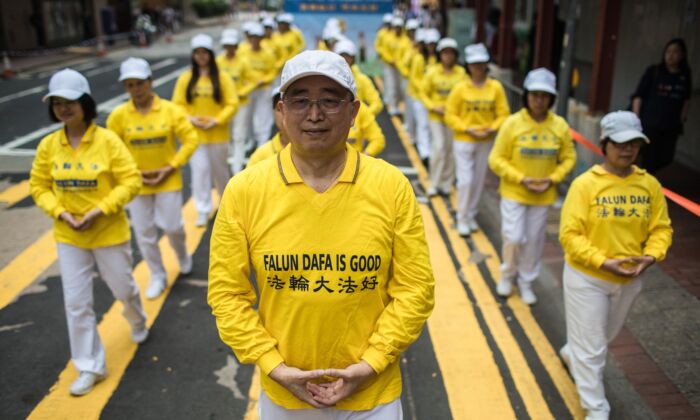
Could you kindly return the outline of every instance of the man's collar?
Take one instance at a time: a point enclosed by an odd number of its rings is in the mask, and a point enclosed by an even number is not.
[[[292,160],[291,153],[291,144],[288,144],[277,156],[278,167],[282,180],[286,185],[298,183],[303,183],[303,180],[299,174]],[[346,144],[346,160],[344,168],[337,181],[339,183],[355,183],[359,173],[360,165],[360,152]]]

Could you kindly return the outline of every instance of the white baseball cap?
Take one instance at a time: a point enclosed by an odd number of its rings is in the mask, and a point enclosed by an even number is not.
[[[637,139],[643,139],[647,145],[650,141],[647,136],[643,133],[640,119],[633,112],[627,111],[614,111],[604,116],[601,121],[601,140],[608,138],[616,143],[623,143]]]
[[[452,38],[449,38],[445,37],[447,38],[442,38],[438,43],[437,48],[437,52],[441,52],[443,49],[450,48],[455,49],[453,50],[458,51],[458,44],[456,40]]]
[[[392,16],[391,25],[394,27],[403,27],[404,25],[404,21],[401,17],[395,16],[393,18]]]
[[[273,28],[275,27],[275,23],[274,19],[270,17],[266,17],[261,22],[264,27],[269,27]]]
[[[437,29],[433,28],[431,28],[426,30],[425,35],[425,43],[427,44],[434,43],[438,43],[441,37],[440,33]]]
[[[408,19],[405,24],[405,29],[408,30],[415,30],[419,28],[420,24],[418,20],[414,19]]]
[[[333,17],[326,20],[324,27],[334,27],[340,29],[340,22],[338,18],[335,18]]]
[[[490,61],[490,57],[488,51],[486,47],[482,42],[477,44],[472,44],[465,47],[465,60],[467,64],[482,63],[486,63]]]
[[[342,36],[341,32],[340,32],[339,28],[335,27],[325,27],[323,30],[322,35],[322,39],[325,40],[340,40]]]
[[[223,45],[238,45],[240,42],[240,37],[238,31],[235,29],[225,29],[222,33],[220,43]]]
[[[316,50],[311,50],[300,53],[287,61],[282,69],[280,90],[283,94],[291,84],[300,79],[305,77],[317,75],[328,77],[336,82],[349,91],[356,97],[356,86],[353,74],[351,69],[344,59],[339,55],[330,51]]]
[[[263,37],[265,34],[264,28],[261,23],[253,22],[255,23],[251,23],[250,27],[248,29],[248,35],[251,36]]]
[[[382,22],[385,24],[391,24],[393,17],[393,15],[389,13],[385,13],[382,18]]]
[[[293,15],[292,15],[288,13],[282,13],[284,14],[280,14],[277,18],[277,21],[281,23],[285,23],[289,24],[293,23],[294,20]]]
[[[529,72],[526,77],[524,83],[524,87],[528,92],[539,91],[549,93],[553,95],[557,95],[556,84],[556,76],[549,70],[545,68],[538,68]]]
[[[335,44],[334,49],[335,54],[346,54],[352,56],[356,56],[358,51],[356,45],[350,40],[346,38],[340,40]]]
[[[91,94],[89,83],[85,77],[77,71],[67,68],[55,73],[50,79],[48,87],[49,91],[42,99],[43,102],[47,102],[50,97],[59,97],[71,100],[76,100],[85,94]]]
[[[191,49],[194,50],[198,48],[204,48],[213,51],[213,41],[212,37],[206,34],[196,34],[191,40]]]
[[[424,43],[425,41],[425,39],[426,29],[422,28],[418,28],[416,31],[415,36],[415,41],[420,43]]]
[[[253,25],[256,23],[253,21],[245,21],[241,26],[242,31],[247,34],[249,31],[251,27],[251,25]]]
[[[145,59],[131,57],[121,63],[119,80],[120,82],[129,79],[136,79],[145,80],[150,78],[152,74],[149,64]]]

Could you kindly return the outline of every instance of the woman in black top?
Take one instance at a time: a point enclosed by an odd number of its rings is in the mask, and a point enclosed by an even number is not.
[[[647,68],[632,97],[632,109],[640,118],[644,131],[652,142],[641,150],[641,166],[653,173],[673,162],[677,140],[683,129],[683,124],[688,116],[689,101],[692,89],[691,74],[687,59],[687,51],[685,43],[681,38],[675,38],[666,44],[662,61]]]

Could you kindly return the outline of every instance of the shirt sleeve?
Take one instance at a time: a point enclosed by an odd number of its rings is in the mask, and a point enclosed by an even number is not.
[[[392,273],[387,289],[390,301],[378,318],[373,334],[369,337],[369,346],[361,357],[378,373],[384,371],[389,364],[393,363],[406,348],[417,339],[425,322],[431,313],[434,305],[434,280],[425,235],[422,218],[414,193],[407,179],[402,179],[402,185],[397,189],[396,206],[397,215],[394,227],[394,240],[392,252]]]
[[[222,125],[227,123],[234,115],[238,107],[238,96],[236,92],[235,87],[231,78],[225,75],[220,75],[219,79],[220,81],[222,108],[215,117],[217,124]]]
[[[510,131],[510,125],[506,123],[497,134],[493,148],[489,155],[488,162],[490,167],[496,175],[512,183],[520,184],[525,176],[521,171],[511,164],[514,135]]]
[[[49,147],[49,137],[42,139],[37,150],[30,174],[30,192],[37,206],[50,216],[57,219],[66,209],[59,201],[53,190],[53,179],[51,173],[51,159]]]
[[[384,150],[386,141],[385,142],[385,137],[380,127],[373,116],[370,115],[367,119],[365,126],[363,127],[364,139],[367,140],[367,146],[363,152],[371,156],[377,156]]]
[[[565,253],[573,260],[585,266],[597,269],[599,269],[607,258],[604,252],[600,249],[596,247],[586,235],[589,209],[589,199],[586,193],[586,185],[579,178],[572,183],[565,200],[562,208],[559,238]]]
[[[253,69],[247,62],[248,61],[243,60],[241,64],[241,76],[239,85],[236,87],[239,98],[245,98],[255,89],[257,81],[261,79],[260,74]]]
[[[460,106],[462,102],[462,89],[461,84],[452,89],[446,100],[444,121],[446,125],[452,129],[456,133],[460,133],[467,130],[467,119],[463,118],[459,115],[460,111]]]
[[[199,137],[194,127],[181,109],[175,106],[172,112],[173,124],[174,132],[180,141],[181,145],[174,157],[170,162],[170,165],[175,168],[178,168],[186,164],[198,146],[199,144]]]
[[[106,121],[106,128],[116,134],[123,140],[123,127],[121,119],[119,113],[119,108],[118,108],[111,112]]]
[[[496,81],[495,109],[496,119],[491,123],[490,128],[497,130],[499,129],[505,120],[510,114],[510,110],[507,98],[505,92],[504,88],[500,82]]]
[[[363,100],[368,107],[372,114],[376,116],[382,111],[383,107],[383,103],[380,96],[378,92],[367,75],[362,74],[357,79],[360,88],[362,92]]]
[[[428,111],[432,111],[434,104],[431,98],[433,88],[432,77],[431,73],[429,71],[424,77],[421,83],[420,88],[420,98]]]
[[[187,86],[189,79],[183,73],[178,79],[175,85],[172,96],[172,102],[181,107],[185,109],[187,105],[186,94]]]
[[[142,180],[135,161],[123,141],[111,132],[114,137],[108,139],[107,145],[110,150],[111,160],[110,165],[111,171],[115,184],[109,194],[100,201],[97,206],[105,215],[117,213],[130,201],[137,195],[142,185]]]
[[[667,203],[662,191],[661,186],[658,181],[654,181],[654,190],[652,194],[651,213],[648,226],[649,235],[644,245],[643,250],[644,255],[648,255],[654,257],[657,262],[664,259],[667,251],[671,244],[673,231],[671,227],[671,221],[668,215]]]
[[[220,337],[224,343],[230,346],[241,363],[256,363],[265,375],[269,374],[271,370],[284,361],[277,348],[277,342],[264,327],[258,314],[253,306],[256,302],[256,294],[249,278],[250,272],[248,241],[243,226],[238,206],[241,200],[232,181],[224,191],[222,201],[214,225],[211,238],[208,291],[208,302],[215,318]]]
[[[576,161],[576,154],[572,138],[568,126],[562,136],[562,144],[558,154],[558,164],[554,170],[549,176],[553,183],[560,183],[573,168]]]

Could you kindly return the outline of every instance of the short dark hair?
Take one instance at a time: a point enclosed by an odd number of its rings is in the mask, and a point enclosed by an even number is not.
[[[470,77],[471,75],[471,74],[469,70],[469,63],[464,62],[464,68],[466,72]],[[487,66],[485,70],[487,77],[490,72],[490,69],[488,65],[488,62],[484,63],[471,63],[474,64],[486,64]]]
[[[83,94],[78,100],[84,115],[83,119],[86,124],[90,124],[97,116],[97,106],[93,98],[88,94]],[[54,98],[53,96],[49,98],[49,105],[48,107],[50,120],[54,122],[58,122],[61,120],[58,119],[53,111],[53,102]]]
[[[272,99],[272,109],[275,110],[276,108],[276,106],[279,101],[281,97],[281,93],[279,92],[275,94]]]
[[[528,99],[528,94],[531,92],[524,88],[523,93],[521,99],[522,103],[522,107],[527,109],[530,110],[529,108]],[[551,109],[554,105],[556,98],[556,96],[547,92],[544,93],[546,93],[550,96],[550,100],[549,109]]]

